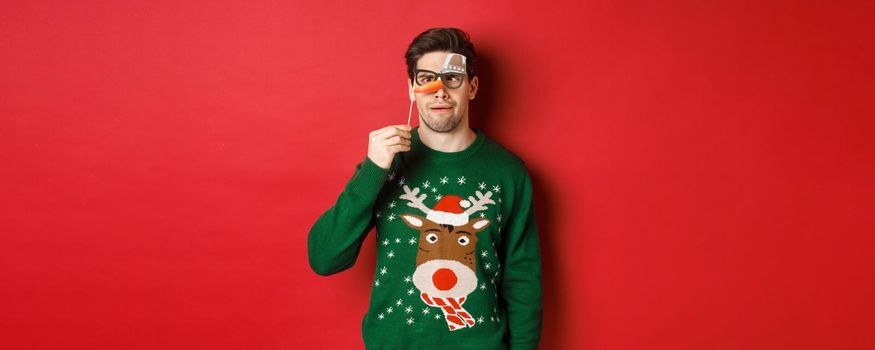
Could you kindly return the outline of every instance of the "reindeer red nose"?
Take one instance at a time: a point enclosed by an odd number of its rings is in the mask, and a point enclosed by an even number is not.
[[[432,278],[434,286],[438,289],[444,291],[452,289],[457,283],[457,277],[455,273],[451,270],[447,268],[442,268],[434,272]]]

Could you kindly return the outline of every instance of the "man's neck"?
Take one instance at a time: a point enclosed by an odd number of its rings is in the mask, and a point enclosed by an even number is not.
[[[426,146],[432,149],[443,152],[458,152],[464,150],[473,143],[476,138],[476,133],[466,124],[461,124],[453,131],[445,133],[439,133],[431,130],[421,122],[418,131],[420,139]]]

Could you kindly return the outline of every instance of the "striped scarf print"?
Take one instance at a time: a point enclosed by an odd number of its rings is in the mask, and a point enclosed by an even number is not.
[[[465,302],[465,297],[462,297],[457,300],[456,298],[444,298],[430,297],[427,293],[422,293],[421,296],[422,300],[429,306],[440,307],[445,317],[449,330],[452,331],[467,327],[474,327],[475,321],[467,311],[461,306]]]

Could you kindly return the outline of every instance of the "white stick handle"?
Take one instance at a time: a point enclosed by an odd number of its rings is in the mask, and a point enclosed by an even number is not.
[[[410,122],[412,113],[412,109],[413,101],[411,101],[408,114],[407,126],[410,126]]]

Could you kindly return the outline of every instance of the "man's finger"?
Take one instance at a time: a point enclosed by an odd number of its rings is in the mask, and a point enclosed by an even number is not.
[[[394,136],[387,139],[387,145],[390,146],[400,144],[406,145],[410,145],[411,143],[412,142],[408,139],[400,136]]]
[[[391,136],[391,133],[393,133],[395,129],[391,126],[389,126],[378,130],[374,132],[371,138],[374,141],[379,142],[384,140]]]
[[[408,138],[412,137],[411,136],[411,129],[405,125],[403,125],[399,127],[396,127],[398,134],[402,135]]]
[[[406,145],[397,145],[389,147],[389,150],[393,152],[394,153],[396,153],[404,151],[408,151],[410,150],[410,146]]]
[[[410,138],[410,133],[406,131],[394,128],[390,128],[378,135],[378,138],[382,139],[386,139],[390,138],[394,136],[400,136],[406,138]]]

